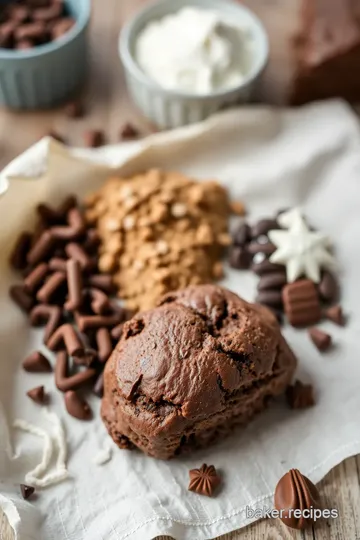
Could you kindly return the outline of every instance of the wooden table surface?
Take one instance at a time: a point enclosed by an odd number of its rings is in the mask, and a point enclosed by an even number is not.
[[[132,106],[127,96],[117,51],[117,39],[121,26],[128,16],[147,0],[93,0],[93,15],[90,35],[91,47],[91,71],[85,94],[87,109],[86,118],[79,120],[71,120],[66,118],[61,109],[38,113],[16,113],[0,110],[0,166],[2,167],[49,131],[54,130],[68,139],[69,144],[82,146],[82,134],[85,128],[103,128],[109,142],[117,142],[119,131],[124,122],[131,121],[141,128],[145,135],[149,130],[149,125]],[[360,457],[354,457],[347,460],[330,472],[319,485],[326,508],[339,508],[339,519],[320,523],[315,527],[305,532],[294,532],[288,529],[278,520],[264,520],[239,531],[222,537],[223,540],[259,540],[264,538],[269,540],[297,538],[307,540],[351,540],[360,539]],[[289,40],[295,29],[297,20],[298,0],[245,0],[261,17],[270,34],[271,52],[271,59],[259,92],[259,98],[269,103],[278,104],[284,102],[290,73]],[[0,540],[13,540],[12,532],[0,510]]]

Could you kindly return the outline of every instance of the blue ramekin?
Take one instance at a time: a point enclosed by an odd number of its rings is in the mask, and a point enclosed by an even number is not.
[[[0,105],[15,109],[33,109],[48,108],[64,101],[76,91],[82,84],[85,78],[87,70],[87,29],[89,24],[91,8],[90,0],[64,0],[69,14],[75,18],[77,22],[72,29],[61,38],[48,44],[38,46],[28,50],[14,50],[0,49]]]

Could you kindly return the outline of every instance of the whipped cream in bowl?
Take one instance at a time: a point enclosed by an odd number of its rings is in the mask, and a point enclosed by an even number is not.
[[[253,13],[242,5],[226,0],[161,0],[146,7],[124,27],[120,36],[120,54],[124,67],[128,88],[135,102],[148,118],[161,127],[174,127],[199,121],[225,106],[250,100],[256,83],[267,62],[269,49],[267,35],[261,23]]]

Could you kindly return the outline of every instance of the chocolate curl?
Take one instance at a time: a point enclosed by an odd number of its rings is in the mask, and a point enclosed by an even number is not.
[[[69,356],[74,356],[83,357],[85,353],[85,349],[83,344],[75,330],[71,324],[64,324],[56,330],[56,332],[52,335],[47,344],[49,349],[54,351],[65,345],[67,352]]]
[[[96,333],[96,341],[98,352],[98,357],[101,363],[105,363],[111,355],[113,349],[112,342],[109,330],[106,328],[99,328]]]
[[[13,269],[18,270],[24,270],[27,265],[27,256],[31,246],[32,235],[27,232],[23,232],[18,238],[11,254],[10,259],[10,264]]]
[[[48,304],[61,287],[66,281],[66,277],[64,273],[60,272],[56,272],[52,274],[43,286],[38,292],[36,296],[37,300],[43,303]]]
[[[82,273],[80,264],[78,260],[74,259],[69,259],[66,264],[67,274],[67,280],[69,299],[64,306],[66,310],[71,311],[78,309],[82,303]]]
[[[30,322],[32,326],[39,326],[46,323],[46,326],[43,339],[45,344],[46,344],[57,328],[60,326],[62,318],[62,311],[59,306],[55,306],[40,304],[33,308],[30,314]]]
[[[50,231],[46,230],[42,232],[39,238],[30,250],[27,257],[27,262],[31,265],[35,265],[45,260],[53,248],[54,246],[55,240]]]
[[[27,292],[23,285],[15,285],[10,287],[9,294],[12,299],[18,306],[23,312],[27,313],[31,310],[34,305],[35,301]]]
[[[49,269],[48,264],[44,263],[40,263],[26,278],[24,282],[25,289],[30,293],[33,293],[44,281]]]
[[[56,386],[60,391],[65,392],[71,390],[75,390],[83,386],[95,377],[96,373],[96,369],[89,368],[76,374],[69,377],[68,374],[68,356],[66,351],[60,351],[57,355],[56,359],[55,370],[55,382]]]

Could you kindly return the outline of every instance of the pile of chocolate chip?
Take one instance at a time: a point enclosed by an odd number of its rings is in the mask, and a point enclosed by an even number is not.
[[[333,257],[325,237],[308,226],[304,217],[296,209],[291,211],[281,211],[275,218],[262,219],[252,226],[246,223],[242,223],[233,234],[233,244],[230,250],[230,265],[234,268],[245,270],[250,269],[259,276],[256,301],[270,309],[281,323],[285,314],[288,321],[293,327],[307,327],[311,340],[320,351],[324,351],[330,348],[332,340],[329,334],[314,326],[325,318],[341,326],[345,323],[341,306],[337,304],[339,297],[339,286],[337,278],[334,272],[328,269],[329,263]],[[312,240],[314,235],[318,235],[313,241],[315,245],[314,249],[318,249],[316,243],[322,246],[320,252],[324,265],[319,264],[316,253],[310,263],[315,265],[315,271],[321,272],[317,281],[304,272],[298,271],[294,279],[289,279],[289,268],[284,261],[279,265],[279,259],[284,256],[284,248],[287,249],[288,262],[299,265],[299,262],[309,263],[307,253],[303,262],[301,259],[301,252],[296,245],[292,256],[291,251],[299,237],[299,245],[301,238],[295,227],[301,228],[304,235]],[[291,234],[294,229],[293,246],[291,245],[292,237],[287,240],[287,244],[276,246],[269,237],[278,238],[277,231],[286,231]],[[283,226],[282,217],[286,214],[292,218],[294,228]],[[307,273],[314,272],[313,266]]]
[[[103,368],[122,332],[123,323],[130,315],[112,296],[114,291],[111,275],[98,274],[97,261],[98,236],[95,230],[87,226],[83,213],[75,197],[69,196],[56,210],[42,203],[36,208],[39,218],[34,233],[24,232],[18,238],[10,259],[11,267],[23,274],[22,282],[11,287],[10,294],[15,303],[28,315],[31,326],[45,326],[43,341],[50,351],[56,351],[55,382],[58,389],[64,393],[65,405],[71,415],[84,420],[91,417],[91,411],[85,400],[77,393],[78,389],[92,387],[94,393],[101,397],[103,390]],[[51,362],[41,351],[35,351],[23,361],[23,368],[30,372],[52,372]],[[38,403],[44,403],[47,397],[43,387],[36,387],[28,392],[29,397]]]
[[[63,0],[19,0],[0,7],[0,47],[8,49],[29,49],[59,39],[65,34],[75,25],[76,21],[67,14],[65,5]]]

